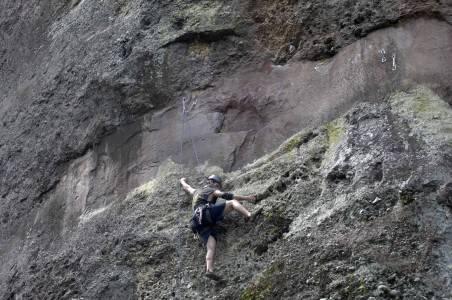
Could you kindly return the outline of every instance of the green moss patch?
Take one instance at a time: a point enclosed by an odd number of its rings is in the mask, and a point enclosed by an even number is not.
[[[245,289],[240,298],[242,300],[255,300],[268,299],[271,295],[272,290],[275,285],[280,272],[284,269],[284,262],[275,262],[264,272],[257,282],[253,283]]]
[[[448,145],[452,145],[452,109],[448,103],[433,93],[429,88],[423,86],[419,86],[409,91],[396,93],[390,97],[391,108],[394,114],[400,116],[406,120],[413,133],[423,138],[427,144],[434,146],[443,144]]]
[[[291,138],[284,144],[282,149],[283,153],[286,153],[291,151],[296,148],[297,148],[301,145],[303,136],[305,135],[298,133]]]
[[[302,131],[298,133],[297,133],[284,142],[278,149],[278,150],[274,152],[270,158],[270,159],[274,159],[274,158],[290,152],[294,150],[295,149],[297,149],[302,145],[308,142],[312,139],[317,136],[317,133],[315,133],[311,130],[305,130],[307,131]]]
[[[425,94],[422,94],[415,97],[414,102],[414,111],[418,113],[424,113],[432,110],[434,108],[430,105],[429,101],[430,102],[428,98]]]
[[[363,279],[355,276],[356,275],[348,275],[346,278],[346,283],[344,287],[339,292],[343,300],[344,299],[357,299],[361,297],[364,297],[369,295],[369,290],[370,290]]]
[[[344,119],[337,119],[325,125],[326,132],[328,139],[328,143],[330,148],[331,148],[337,145],[340,141],[344,135],[345,131],[343,120]]]

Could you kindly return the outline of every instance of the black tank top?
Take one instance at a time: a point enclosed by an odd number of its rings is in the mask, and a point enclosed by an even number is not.
[[[201,190],[196,190],[196,191],[193,198],[192,207],[194,209],[201,205],[204,205],[208,203],[216,203],[218,197],[212,194],[216,191],[216,188],[208,187],[210,186],[206,186]]]

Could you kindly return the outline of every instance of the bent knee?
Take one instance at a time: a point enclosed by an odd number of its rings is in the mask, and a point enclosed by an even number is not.
[[[239,201],[234,199],[232,200],[228,200],[227,203],[228,204],[232,206],[240,205]]]

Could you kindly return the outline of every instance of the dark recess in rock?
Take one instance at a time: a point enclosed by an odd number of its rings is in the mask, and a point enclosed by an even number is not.
[[[231,36],[238,36],[233,29],[222,29],[220,30],[212,30],[196,32],[186,32],[173,40],[163,45],[162,47],[167,47],[172,44],[177,43],[189,43],[196,42],[207,43],[211,43],[226,39]]]
[[[450,227],[452,155],[451,151],[452,57],[451,1],[365,0],[328,1],[266,0],[258,1],[150,1],[0,0],[0,299],[228,299],[368,299],[372,297],[450,299]],[[226,178],[225,187],[238,194],[258,194],[258,203],[243,203],[252,211],[261,211],[254,221],[246,223],[238,214],[228,215],[219,233],[216,269],[228,280],[219,284],[207,284],[203,275],[205,251],[183,226],[190,217],[190,197],[179,191],[178,178],[185,177],[195,185],[203,185],[205,173],[218,172]],[[191,99],[186,124],[181,121],[181,96]],[[199,165],[193,154],[193,144],[198,150]],[[182,130],[191,127],[190,136]]]

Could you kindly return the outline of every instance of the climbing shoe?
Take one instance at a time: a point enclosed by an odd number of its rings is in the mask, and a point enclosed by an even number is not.
[[[250,217],[246,217],[245,220],[245,222],[254,222],[256,220],[257,216],[261,214],[263,208],[261,206],[260,208],[253,212],[252,212]]]
[[[213,272],[214,271],[207,271],[205,274],[206,277],[212,280],[216,281],[220,281],[221,279],[221,277]]]
[[[261,193],[256,194],[255,197],[255,201],[252,203],[256,204],[258,203],[269,196],[270,194],[271,193],[267,190]]]

